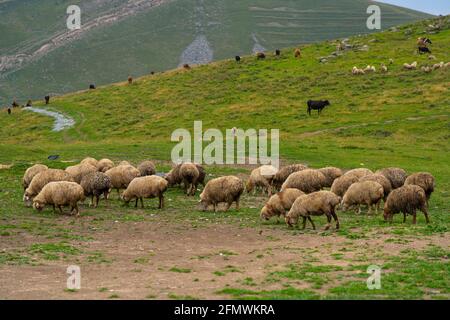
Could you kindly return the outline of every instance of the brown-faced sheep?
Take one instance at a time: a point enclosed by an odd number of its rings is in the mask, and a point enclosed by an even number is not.
[[[45,165],[40,164],[36,164],[26,170],[22,180],[22,184],[24,189],[24,192],[28,187],[34,177],[39,173],[44,171],[48,169],[49,168]]]
[[[426,222],[429,223],[429,219],[428,214],[426,200],[426,195],[424,191],[420,186],[414,185],[406,185],[392,191],[388,197],[386,202],[384,206],[384,220],[392,222],[394,214],[401,212],[403,213],[403,223],[406,222],[406,215],[409,214],[413,215],[413,224],[416,224],[416,211],[417,209],[423,212],[425,216]]]
[[[181,184],[182,183],[182,179],[180,175],[180,170],[181,164],[178,164],[170,170],[164,177],[168,182],[170,187]]]
[[[199,172],[196,165],[191,163],[184,163],[180,166],[179,173],[182,181],[184,185],[184,189],[186,194],[189,196],[190,195],[194,196],[197,188],[197,183],[199,175]]]
[[[116,189],[120,199],[120,189],[126,189],[133,179],[140,176],[140,171],[130,165],[120,165],[105,172],[105,174],[109,177],[111,181],[112,187]]]
[[[278,170],[278,171],[275,175],[272,181],[272,186],[277,190],[279,190],[283,184],[292,173],[300,171],[307,169],[307,166],[306,166],[302,164],[295,164],[291,165],[285,166]]]
[[[110,178],[103,172],[94,172],[89,174],[88,174],[83,177],[80,184],[84,191],[85,197],[91,197],[90,207],[93,204],[95,209],[97,208],[101,195],[103,194],[106,201],[108,199],[112,186]],[[94,204],[94,196],[96,200]]]
[[[411,175],[407,177],[404,184],[407,185],[415,185],[419,186],[425,191],[427,202],[427,204],[434,190],[435,186],[435,179],[432,174],[431,174],[427,172],[419,172]]]
[[[344,175],[353,175],[359,178],[360,178],[366,175],[370,175],[374,173],[369,169],[365,168],[355,168],[357,169],[353,169],[346,172],[345,173]]]
[[[253,192],[256,193],[256,188],[261,188],[264,194],[267,193],[270,197],[272,193],[271,183],[274,176],[278,170],[274,167],[270,165],[264,165],[252,170],[252,171],[248,180],[246,184],[246,189],[247,193]]]
[[[341,169],[334,167],[325,167],[318,170],[325,176],[326,180],[324,187],[331,187],[334,181],[335,180],[343,175],[343,173]]]
[[[51,182],[62,181],[66,181],[73,182],[73,178],[68,173],[63,170],[57,169],[48,169],[37,174],[33,179],[28,187],[25,191],[24,196],[24,201],[27,206],[31,206],[31,200],[40,193],[40,192],[45,185]]]
[[[205,186],[206,172],[203,166],[198,164],[195,164],[199,172],[199,176],[197,180],[197,183],[202,184],[204,186]]]
[[[78,164],[80,165],[70,166],[68,167],[64,170],[72,176],[74,182],[80,184],[82,178],[88,174],[92,173],[97,172],[97,167],[92,165],[88,163]]]
[[[306,220],[309,220],[314,230],[316,229],[311,217],[312,216],[326,215],[328,223],[325,228],[325,230],[329,229],[332,217],[336,223],[336,229],[339,229],[339,221],[335,211],[340,202],[341,198],[329,191],[320,191],[301,196],[296,199],[285,218],[286,223],[290,226],[293,226],[297,224],[299,217],[303,217],[303,230],[306,226]]]
[[[127,188],[123,193],[122,198],[127,205],[131,200],[136,199],[135,206],[136,208],[138,204],[138,200],[140,200],[141,208],[144,208],[143,198],[153,198],[157,197],[159,200],[159,204],[158,208],[161,209],[164,207],[164,193],[168,187],[168,182],[164,178],[157,176],[153,175],[149,176],[140,177],[133,179]]]
[[[278,217],[286,215],[286,211],[290,210],[295,200],[300,196],[305,195],[302,191],[292,188],[288,188],[283,191],[277,193],[270,198],[262,209],[260,215],[262,219],[269,220],[271,217],[276,216]]]
[[[88,157],[84,159],[79,163],[82,164],[89,164],[95,167],[97,166],[98,162],[95,158],[89,157]]]
[[[389,168],[384,168],[376,171],[375,173],[377,174],[381,174],[387,178],[390,182],[392,187],[392,189],[396,189],[404,185],[407,175],[406,171],[400,168],[391,167]]]
[[[137,168],[140,172],[140,177],[153,175],[156,173],[156,168],[153,162],[151,161],[143,161]]]
[[[321,190],[325,186],[326,182],[326,178],[319,170],[311,169],[306,169],[301,171],[293,173],[289,176],[282,186],[281,191],[282,191],[288,188],[295,188],[300,190],[306,193],[310,193],[315,192]]]
[[[105,173],[105,172],[114,167],[114,162],[109,159],[102,159],[98,161],[97,166],[96,166],[98,171],[101,172]]]
[[[296,58],[300,58],[301,56],[301,50],[300,48],[296,48],[294,51],[294,57]]]
[[[384,193],[383,201],[385,202],[387,198],[387,197],[392,190],[392,187],[390,182],[384,175],[378,174],[371,174],[373,175],[368,175],[361,178],[360,178],[359,182],[368,181],[373,181],[377,182],[381,185],[382,185]]]
[[[214,209],[214,212],[216,212],[216,208],[218,204],[223,202],[228,204],[225,210],[226,211],[229,209],[233,202],[236,202],[236,209],[239,210],[239,201],[242,194],[244,190],[244,184],[242,180],[234,176],[225,176],[210,180],[206,185],[203,191],[200,195],[200,205],[203,211],[207,210],[209,205],[213,205]]]
[[[344,175],[336,179],[333,183],[330,191],[334,193],[340,197],[343,197],[345,193],[348,189],[353,183],[358,182],[359,178],[357,176],[353,175],[345,175],[344,173]]]
[[[376,209],[376,215],[378,212],[379,202],[383,199],[384,191],[382,185],[377,182],[373,181],[363,181],[354,183],[349,187],[343,198],[342,203],[342,210],[345,211],[352,207],[357,207],[357,213],[360,214],[361,212],[361,205],[366,204],[369,210],[370,215],[372,211],[372,205],[375,205]]]
[[[41,212],[46,205],[52,205],[55,213],[57,206],[62,214],[63,213],[62,206],[70,206],[70,214],[75,210],[75,214],[79,216],[78,202],[83,201],[85,198],[83,188],[78,184],[74,182],[59,181],[57,182],[51,182],[45,185],[38,195],[33,199],[33,207],[37,210]]]

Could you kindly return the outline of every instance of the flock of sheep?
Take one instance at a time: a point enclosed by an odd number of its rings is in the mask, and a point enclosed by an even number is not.
[[[284,217],[286,222],[290,227],[296,224],[301,216],[304,229],[307,219],[315,229],[311,216],[326,215],[328,222],[326,228],[329,229],[332,218],[336,223],[336,229],[340,228],[336,211],[354,209],[360,214],[362,205],[367,206],[370,214],[374,208],[377,214],[381,201],[384,201],[384,219],[392,221],[393,215],[402,212],[405,222],[407,213],[413,215],[413,223],[416,224],[416,210],[422,211],[428,224],[428,201],[435,187],[435,179],[430,173],[421,172],[408,175],[402,168],[386,168],[373,172],[366,168],[358,168],[345,172],[335,167],[312,169],[302,164],[296,164],[285,166],[279,169],[269,165],[264,165],[253,170],[246,182],[235,176],[225,176],[205,181],[206,173],[204,167],[198,164],[186,163],[179,164],[162,177],[156,174],[155,165],[150,161],[144,161],[137,168],[125,160],[116,165],[109,159],[97,160],[93,158],[86,158],[78,164],[64,169],[51,169],[44,165],[37,164],[27,169],[23,177],[24,201],[27,206],[31,206],[40,211],[50,204],[55,212],[57,207],[63,214],[62,206],[70,206],[70,212],[79,215],[78,203],[84,201],[87,196],[91,198],[90,206],[97,207],[102,194],[105,200],[109,199],[111,190],[116,189],[120,199],[127,204],[134,199],[136,208],[139,201],[143,209],[143,198],[159,198],[159,209],[164,208],[164,194],[169,187],[183,186],[187,196],[194,196],[200,183],[204,187],[200,197],[200,208],[206,211],[211,205],[215,213],[220,202],[226,204],[226,212],[234,202],[239,211],[239,201],[244,191],[255,193],[259,190],[269,197],[260,214],[262,219],[268,220],[272,217]],[[125,190],[120,194],[121,189]]]

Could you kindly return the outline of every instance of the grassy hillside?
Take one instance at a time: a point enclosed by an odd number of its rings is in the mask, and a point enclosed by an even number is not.
[[[416,40],[433,20],[399,27],[397,32],[389,31],[351,38],[349,42],[360,47],[368,44],[369,51],[347,51],[341,56],[319,64],[319,57],[326,56],[335,50],[335,43],[330,41],[304,46],[302,60],[293,59],[293,49],[284,49],[281,58],[270,56],[263,62],[247,55],[239,65],[233,60],[221,61],[187,70],[179,69],[140,78],[132,85],[119,83],[52,99],[50,107],[73,117],[78,122],[74,128],[58,133],[51,132],[52,120],[26,111],[14,110],[11,116],[0,113],[0,164],[13,167],[0,170],[0,230],[5,249],[0,255],[0,270],[16,275],[28,274],[26,285],[38,289],[40,277],[32,277],[38,269],[50,281],[54,268],[74,262],[82,265],[90,280],[79,293],[64,292],[60,287],[20,291],[13,282],[6,279],[0,297],[33,297],[33,293],[54,297],[77,298],[178,298],[306,299],[319,298],[448,299],[450,292],[448,261],[450,193],[449,94],[449,68],[427,74],[419,70],[407,71],[402,68],[403,63],[417,61],[419,66],[450,60],[450,30],[448,16],[443,31],[430,35],[436,61],[415,53]],[[281,134],[280,149],[283,163],[306,163],[315,168],[331,165],[346,169],[363,166],[374,170],[382,167],[399,166],[410,172],[429,171],[436,177],[437,186],[430,203],[431,224],[426,225],[422,215],[418,213],[418,225],[412,226],[410,217],[405,225],[397,215],[393,224],[384,223],[381,216],[357,216],[352,212],[340,212],[341,230],[328,232],[291,230],[277,221],[261,222],[258,215],[265,198],[244,195],[241,211],[202,213],[195,207],[199,197],[186,198],[178,188],[168,191],[166,210],[158,211],[151,200],[143,210],[124,207],[117,199],[97,209],[82,207],[82,217],[78,219],[55,215],[49,209],[40,214],[23,207],[20,180],[26,167],[37,161],[62,168],[89,155],[97,158],[126,159],[136,163],[144,159],[156,160],[159,172],[170,169],[171,133],[178,128],[192,129],[194,120],[203,120],[203,128],[279,128]],[[383,266],[383,290],[368,291],[365,286],[367,265],[376,264]],[[208,166],[209,178],[226,174],[236,174],[246,179],[251,168],[247,166]],[[386,75],[381,73],[353,76],[350,71],[353,66],[389,64],[389,58],[394,61]],[[306,100],[330,99],[332,105],[319,116],[306,114]],[[60,154],[60,160],[53,162],[45,160],[49,154]],[[325,217],[316,217],[318,228],[323,226]],[[127,273],[127,283],[117,280]]]
[[[366,23],[369,0],[316,1],[260,0],[231,1],[215,0],[204,1],[196,0],[172,0],[154,9],[144,11],[122,20],[115,24],[97,28],[87,33],[79,40],[70,43],[19,69],[9,72],[2,76],[0,87],[0,105],[8,103],[15,97],[19,99],[40,98],[46,93],[64,93],[86,88],[89,83],[104,84],[122,80],[130,74],[137,76],[147,74],[152,70],[159,71],[170,69],[179,65],[182,52],[199,34],[205,35],[213,52],[214,59],[218,60],[251,52],[256,42],[269,50],[362,33],[367,33]],[[36,0],[28,1],[12,0],[0,4],[0,31],[2,35],[0,46],[0,55],[28,54],[38,49],[59,32],[66,31],[65,10],[69,4],[80,4],[83,23],[105,14],[124,4],[119,1],[96,1]],[[425,14],[380,3],[382,10],[382,28],[386,29],[392,26],[429,17]]]

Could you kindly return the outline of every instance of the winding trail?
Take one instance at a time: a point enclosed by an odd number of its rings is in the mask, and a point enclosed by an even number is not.
[[[27,107],[23,109],[26,110],[47,116],[51,117],[55,119],[55,122],[52,131],[57,132],[73,127],[75,125],[75,121],[73,118],[66,116],[61,113],[55,111],[51,111],[44,109],[33,107]]]

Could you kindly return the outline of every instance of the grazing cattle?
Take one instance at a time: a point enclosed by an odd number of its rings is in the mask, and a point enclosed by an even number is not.
[[[330,105],[330,103],[328,100],[324,100],[318,101],[308,100],[307,104],[308,108],[307,110],[309,115],[311,116],[311,110],[318,110],[318,115],[320,115],[322,111],[325,107]]]
[[[235,55],[235,58],[236,62],[240,62],[241,61],[241,57],[237,55],[236,57]]]
[[[91,84],[89,85],[89,89],[93,90],[91,89],[96,89],[96,86],[94,84]]]
[[[276,49],[275,54],[276,56],[280,56],[281,55],[281,51],[278,49]]]
[[[418,47],[418,51],[420,54],[427,53],[431,54],[431,52],[429,48],[427,47]]]
[[[261,52],[258,52],[256,55],[258,60],[261,60],[266,58],[266,57],[265,53]]]
[[[43,98],[45,99],[45,103],[46,105],[49,104],[50,100],[50,96],[48,95],[47,95]]]

